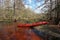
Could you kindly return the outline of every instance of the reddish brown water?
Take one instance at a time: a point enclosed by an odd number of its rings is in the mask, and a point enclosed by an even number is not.
[[[2,24],[4,23],[0,24],[0,40],[44,40],[40,37],[39,37],[33,32],[32,31],[30,28],[17,28],[17,24],[19,23],[6,24]]]

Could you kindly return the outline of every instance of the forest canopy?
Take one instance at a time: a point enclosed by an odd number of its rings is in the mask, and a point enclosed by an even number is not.
[[[34,0],[32,1],[32,0],[0,0],[0,4],[2,5],[0,6],[0,20],[14,20],[15,18],[16,20],[38,20],[39,19],[40,20],[40,19],[43,19],[47,17],[44,16],[45,14],[40,10],[40,8],[36,9],[38,6],[44,3],[44,0]],[[38,4],[40,4],[38,5]],[[29,2],[29,3],[28,3]],[[30,6],[31,5],[31,6]],[[34,5],[34,6],[33,5]]]

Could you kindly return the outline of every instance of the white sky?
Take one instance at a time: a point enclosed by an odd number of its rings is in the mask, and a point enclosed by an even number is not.
[[[43,7],[40,7],[41,8],[35,9],[37,7],[44,3],[44,1],[41,2],[35,2],[36,0],[34,0],[32,1],[32,0],[28,0],[29,1],[25,0],[27,4],[25,4],[25,8],[29,8],[35,12],[37,13],[41,13],[42,12],[40,9]],[[28,5],[27,5],[28,4]]]

